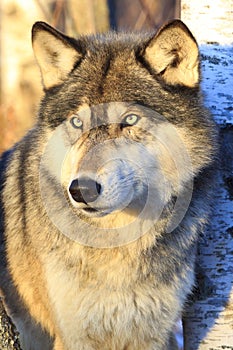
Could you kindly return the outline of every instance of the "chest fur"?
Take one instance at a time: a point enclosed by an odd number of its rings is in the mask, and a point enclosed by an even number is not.
[[[112,260],[105,263],[102,261],[89,264],[80,261],[76,266],[67,266],[63,260],[55,259],[46,265],[46,276],[48,292],[58,329],[60,329],[61,335],[67,349],[77,349],[77,344],[81,347],[81,342],[91,342],[94,349],[110,349],[122,349],[134,339],[137,349],[142,339],[150,339],[152,334],[156,337],[160,337],[161,327],[164,321],[164,329],[167,329],[167,325],[172,322],[177,313],[176,309],[180,307],[177,300],[175,286],[171,287],[160,285],[150,276],[143,280],[138,277],[138,262],[133,263],[130,259],[124,259],[113,255]]]

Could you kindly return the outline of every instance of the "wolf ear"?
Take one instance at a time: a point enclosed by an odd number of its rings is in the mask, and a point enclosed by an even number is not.
[[[169,23],[160,29],[158,33],[150,40],[144,52],[144,58],[155,73],[160,75],[167,84],[176,85],[178,84],[190,87],[195,87],[199,81],[199,52],[197,43],[190,31],[182,21],[178,20],[174,20]]]
[[[41,71],[43,86],[44,84],[45,89],[49,89],[51,87],[62,83],[66,78],[77,62],[82,58],[82,54],[81,50],[78,50],[78,44],[75,45],[75,40],[71,39],[53,28],[47,24],[43,22],[36,22],[32,28],[32,44],[35,56]]]

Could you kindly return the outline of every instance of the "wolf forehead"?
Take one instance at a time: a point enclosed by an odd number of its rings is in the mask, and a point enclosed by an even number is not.
[[[130,100],[134,100],[137,94],[133,93],[140,87],[139,77],[145,80],[146,71],[141,73],[142,65],[138,57],[148,39],[147,35],[119,33],[110,32],[105,34],[93,36],[88,36],[82,37],[77,40],[67,38],[67,42],[65,42],[65,47],[61,47],[59,53],[54,50],[50,52],[51,48],[46,48],[47,44],[43,48],[50,57],[51,65],[43,70],[43,63],[38,59],[39,64],[41,67],[42,76],[45,89],[65,83],[69,84],[69,93],[81,96],[85,96],[86,101],[92,104],[115,101]],[[67,48],[71,43],[75,51],[68,53]],[[62,74],[63,68],[69,66],[70,71],[65,77],[65,70]],[[35,49],[36,57],[40,54]],[[51,77],[49,77],[47,72],[51,72]],[[54,67],[57,66],[56,73]],[[147,78],[150,79],[149,73]],[[61,78],[57,79],[60,74]]]
[[[77,62],[76,68],[73,72],[73,78],[75,82],[80,81],[84,90],[86,88],[85,93],[91,104],[116,101],[129,101],[137,99],[137,90],[140,86],[140,80],[145,81],[146,76],[150,80],[149,72],[144,72],[143,66],[140,61],[139,54],[143,49],[147,38],[142,35],[108,33],[90,37],[85,37],[81,43],[84,50],[83,54],[79,62]]]
[[[152,105],[153,98],[163,99],[164,92],[168,86],[182,86],[188,88],[194,88],[198,86],[199,78],[199,70],[198,48],[195,40],[185,25],[180,21],[176,20],[163,27],[157,34],[149,33],[138,34],[126,33],[117,33],[111,32],[107,34],[80,37],[76,40],[61,33],[43,22],[38,22],[33,26],[32,37],[34,52],[41,71],[44,88],[48,92],[51,88],[58,87],[52,93],[60,91],[69,100],[73,99],[81,100],[85,97],[87,103],[93,104],[116,101],[135,101],[142,100],[145,104],[147,99]]]

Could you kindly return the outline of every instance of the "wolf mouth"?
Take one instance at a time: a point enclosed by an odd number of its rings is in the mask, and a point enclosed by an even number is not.
[[[87,206],[89,207],[83,208],[82,207],[81,211],[90,216],[103,216],[103,211],[101,211],[95,208],[91,207]]]
[[[91,213],[98,212],[100,211],[96,209],[91,207],[86,207],[88,208],[83,208],[82,210],[88,213]]]

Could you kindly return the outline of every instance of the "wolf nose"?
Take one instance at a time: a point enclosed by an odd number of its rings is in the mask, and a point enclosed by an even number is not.
[[[81,177],[81,178],[73,180],[71,184],[70,183],[69,191],[73,199],[77,202],[81,202],[87,204],[91,202],[94,202],[98,197],[100,193],[101,189],[101,185],[90,177]]]

